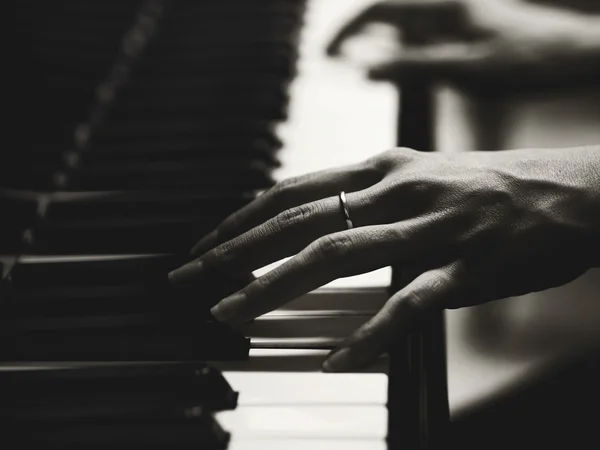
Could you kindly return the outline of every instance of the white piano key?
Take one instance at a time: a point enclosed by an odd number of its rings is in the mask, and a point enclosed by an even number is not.
[[[334,349],[342,340],[342,338],[324,337],[293,337],[289,338],[285,337],[257,337],[251,339],[251,346],[255,348],[273,349],[277,348],[286,349],[304,348],[311,349]]]
[[[345,289],[372,287],[373,288],[385,288],[390,286],[392,273],[391,267],[385,267],[373,271],[358,275],[340,278],[325,285],[328,288],[340,288]],[[285,258],[283,259],[256,270],[253,272],[255,276],[261,276],[282,264],[290,258]]]
[[[354,288],[336,287],[332,287],[326,286],[299,297],[280,308],[280,310],[340,310],[357,312],[361,312],[365,314],[372,314],[380,309],[389,297],[386,287],[376,287],[363,286]]]
[[[316,405],[320,404],[377,405],[385,405],[387,401],[387,375],[376,373],[343,373],[339,374],[323,373],[289,372],[258,372],[226,371],[222,373],[234,390],[239,392],[238,406],[257,405]]]
[[[233,439],[228,447],[228,450],[387,450],[387,444],[385,440],[377,439],[354,440],[344,439],[285,439],[287,440],[278,439],[240,440]]]
[[[211,363],[222,371],[240,371],[255,372],[259,371],[286,372],[317,372],[322,373],[322,364],[330,350],[320,349],[294,348],[251,348],[249,354],[249,359],[241,361],[216,361]],[[387,374],[388,368],[388,357],[382,356],[371,364],[364,368],[355,372],[362,373],[378,373]]]
[[[232,434],[232,440],[275,438],[333,438],[356,439],[384,439],[387,434],[387,420],[388,412],[386,407],[381,405],[339,406],[321,405],[317,406],[309,405],[298,405],[282,406],[241,406],[231,411],[223,411],[216,414],[216,418],[223,428]]]
[[[258,318],[251,322],[241,327],[241,332],[246,336],[252,338],[276,338],[280,337],[293,338],[344,338],[370,319],[372,315],[356,315],[349,312],[340,311],[330,312],[313,312],[299,311],[292,314],[282,314],[283,311],[274,311]]]

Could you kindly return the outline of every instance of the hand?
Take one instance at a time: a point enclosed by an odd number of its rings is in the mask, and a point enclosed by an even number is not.
[[[386,152],[357,165],[310,174],[280,183],[228,218],[194,247],[192,254],[203,256],[169,274],[171,281],[178,283],[201,277],[207,270],[246,273],[291,256],[286,262],[255,280],[236,293],[220,301],[211,311],[216,319],[238,326],[338,278],[363,273],[391,265],[399,266],[416,276],[408,285],[393,295],[381,310],[365,325],[348,337],[324,365],[325,370],[350,370],[368,362],[386,350],[387,346],[430,311],[467,306],[564,284],[583,273],[591,266],[592,250],[599,223],[600,152],[599,148],[566,150],[524,150],[451,154],[424,153],[400,148]],[[354,228],[347,230],[337,194],[343,190],[347,191],[347,200]]]
[[[365,65],[372,78],[398,79],[407,76],[431,76],[465,82],[471,77],[480,82],[491,81],[506,83],[519,83],[553,81],[572,81],[574,76],[600,73],[597,61],[600,57],[600,16],[580,14],[570,10],[532,4],[517,0],[389,0],[374,4],[343,27],[333,39],[328,49],[330,55],[344,55]]]

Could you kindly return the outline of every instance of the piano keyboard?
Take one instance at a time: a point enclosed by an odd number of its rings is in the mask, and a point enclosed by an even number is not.
[[[331,347],[359,321],[365,320],[385,297],[384,281],[390,277],[386,270],[368,276],[373,287],[360,289],[348,289],[352,283],[366,284],[360,277],[339,281],[296,300],[283,309],[249,323],[245,333],[252,338],[252,346],[247,359],[212,362],[237,395],[228,390],[223,394],[223,387],[207,389],[198,393],[181,385],[184,381],[171,381],[165,394],[174,396],[186,406],[189,416],[195,408],[215,410],[214,418],[206,419],[218,429],[209,441],[202,440],[203,448],[224,448],[213,440],[226,439],[228,449],[284,448],[276,446],[287,445],[297,449],[313,448],[378,450],[387,448],[388,420],[388,366],[385,357],[360,373],[332,374],[321,373],[321,363]],[[95,389],[90,393],[83,384],[64,383],[63,387],[74,401],[92,407],[124,413],[137,406],[145,413],[150,406],[165,406],[166,400],[151,399],[136,390],[146,392],[149,388],[144,380],[148,377],[158,377],[162,374],[145,366],[134,374],[141,385],[132,389],[133,380],[117,385],[128,395],[137,394],[137,403],[129,404],[129,410],[114,400],[116,395],[102,394],[105,400],[99,404],[93,400],[103,390],[98,385],[98,374],[94,376]],[[59,387],[50,389],[51,385],[46,381],[35,389],[23,388],[16,392],[24,392],[31,399],[48,404],[47,409],[36,407],[33,414],[56,414],[56,404],[49,392],[60,392]],[[104,367],[109,363],[34,363],[20,362],[3,368],[50,369],[70,367],[81,373],[83,367],[91,368]],[[300,320],[293,317],[292,311],[309,313],[313,318],[330,321],[331,327],[318,330],[297,325],[306,316],[299,314]],[[195,441],[182,432],[183,424],[178,424],[179,437],[167,445],[179,448]],[[82,443],[91,442],[101,445],[97,437],[100,429],[87,429],[79,435]],[[343,305],[359,317],[335,317],[335,310]],[[46,442],[64,437],[49,434],[48,428],[42,428],[40,436]],[[117,389],[114,380],[103,385],[107,390]],[[20,378],[13,380],[13,386],[33,381]],[[117,367],[116,371],[137,366],[129,363]],[[118,439],[118,430],[112,430],[111,439]],[[149,439],[144,433],[136,433],[138,439]],[[268,339],[258,339],[253,336],[270,334]],[[222,399],[214,399],[214,392],[221,392]],[[32,378],[34,382],[40,371],[35,369]],[[82,391],[92,397],[92,401],[81,395]],[[284,323],[277,323],[278,317],[285,317]],[[154,396],[162,392],[153,386]],[[286,328],[286,324],[293,324],[291,333]],[[60,404],[68,403],[62,394]],[[159,414],[167,414],[168,410],[161,409]],[[105,381],[109,379],[109,372],[104,374]],[[230,401],[237,396],[234,407]],[[184,363],[184,367],[198,363]],[[200,429],[209,429],[205,423]],[[153,363],[159,367],[165,363]],[[219,438],[224,433],[229,437]]]
[[[138,445],[160,445],[179,448],[238,449],[279,448],[282,444],[299,449],[313,448],[378,450],[387,448],[387,376],[383,373],[328,374],[316,372],[326,350],[272,350],[258,349],[251,351],[249,361],[222,366],[219,371],[202,363],[105,366],[55,363],[51,366],[28,365],[18,370],[0,371],[3,386],[11,385],[11,393],[5,392],[4,398],[8,400],[0,410],[0,417],[16,420],[27,427],[29,435],[20,442],[59,445],[94,445],[100,448],[114,446],[114,442]],[[302,371],[289,364],[290,360],[302,361]]]
[[[389,268],[366,275],[339,280],[295,300],[284,307],[256,319],[242,329],[245,335],[250,336],[252,345],[248,361],[224,361],[215,363],[232,386],[240,392],[237,410],[217,412],[216,418],[227,429],[233,430],[229,448],[236,450],[252,450],[262,448],[384,450],[395,446],[388,447],[389,427],[389,388],[388,383],[389,365],[387,357],[383,357],[360,372],[340,374],[321,373],[321,365],[329,351],[360,324],[368,320],[387,298],[387,287],[390,281]]]
[[[322,374],[320,365],[329,351],[347,334],[370,317],[387,297],[386,284],[363,289],[329,286],[301,298],[234,331],[212,320],[208,312],[211,305],[249,281],[215,273],[187,287],[170,286],[166,273],[185,262],[192,243],[273,183],[271,171],[279,166],[278,151],[282,145],[273,128],[287,117],[287,85],[295,75],[297,34],[302,24],[304,1],[167,1],[83,2],[64,0],[48,3],[19,0],[17,11],[23,37],[34,42],[33,72],[37,78],[32,126],[39,131],[26,138],[22,151],[0,161],[0,210],[8,212],[11,220],[0,225],[0,252],[3,276],[0,288],[0,388],[7,401],[0,405],[0,415],[27,427],[19,442],[68,447],[88,444],[100,448],[124,445],[177,448],[380,450],[386,447],[389,434],[388,363],[385,357],[359,374]]]

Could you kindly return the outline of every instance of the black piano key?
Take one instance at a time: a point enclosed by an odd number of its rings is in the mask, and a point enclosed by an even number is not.
[[[9,319],[95,316],[171,311],[181,309],[194,310],[194,315],[199,321],[210,317],[208,307],[235,287],[223,291],[208,289],[198,291],[190,289],[149,286],[140,283],[124,285],[74,286],[37,287],[32,285],[22,286],[6,284],[5,297],[0,306],[3,317]]]
[[[46,177],[50,174],[60,169],[62,166],[59,154],[51,155],[53,157],[47,156],[48,161],[37,160],[31,160],[31,156],[24,152],[19,159],[15,158],[9,166],[0,167],[0,177],[9,180],[14,178],[25,177],[33,178],[38,177]],[[25,159],[28,156],[29,158]]]
[[[5,254],[11,254],[19,252],[23,249],[22,238],[23,231],[32,225],[35,221],[37,208],[37,202],[35,197],[17,192],[8,191],[0,189],[0,210],[3,216],[0,222],[0,255]],[[4,171],[0,168],[0,180]]]
[[[248,358],[249,340],[240,333],[220,323],[209,321],[195,321],[183,308],[180,313],[171,315],[170,319],[163,315],[124,315],[108,317],[56,318],[12,320],[0,320],[0,360],[9,362],[24,361],[169,361],[236,360]]]
[[[162,30],[161,35],[152,41],[148,51],[160,56],[167,55],[171,52],[176,54],[195,53],[220,53],[225,59],[231,54],[238,54],[242,51],[253,53],[264,53],[270,51],[282,52],[294,57],[298,57],[298,50],[294,37],[297,28],[293,25],[286,32],[278,34],[265,31],[268,24],[260,29],[234,39],[235,34],[229,35],[224,39],[214,40],[206,34],[200,35],[193,30],[187,30],[180,28],[173,28],[172,33],[168,36],[169,30]]]
[[[128,138],[144,140],[168,137],[174,138],[175,140],[190,136],[196,136],[204,138],[224,135],[261,137],[269,134],[275,125],[274,121],[253,119],[239,120],[234,115],[232,121],[211,121],[201,117],[197,119],[193,117],[182,117],[176,121],[174,117],[169,120],[162,119],[146,120],[140,120],[136,118],[131,118],[126,121],[113,122],[98,130],[95,134],[95,138],[99,141],[106,139],[120,140]],[[73,123],[69,128],[67,124],[67,129],[74,129],[77,123]]]
[[[249,156],[240,155],[236,158],[230,159],[223,159],[218,156],[214,158],[198,157],[182,158],[168,158],[169,155],[151,160],[144,157],[132,160],[119,159],[111,161],[99,161],[92,155],[81,158],[81,164],[75,165],[74,170],[81,177],[117,177],[125,175],[133,176],[146,174],[150,177],[168,176],[174,174],[181,177],[194,176],[205,178],[213,178],[216,172],[230,172],[242,177],[253,172],[263,172],[268,173],[272,167],[265,161]]]
[[[238,395],[216,367],[200,362],[171,364],[144,364],[76,367],[46,370],[20,370],[0,371],[0,384],[3,388],[5,401],[0,406],[0,417],[8,418],[12,414],[31,420],[41,420],[87,418],[126,416],[142,413],[154,412],[173,419],[178,412],[197,406],[214,411],[236,408]]]
[[[181,117],[181,124],[165,123],[160,120],[140,120],[133,117],[128,120],[108,123],[101,127],[93,130],[93,137],[92,150],[96,152],[113,149],[116,151],[129,148],[132,153],[135,149],[154,148],[168,148],[169,144],[178,145],[198,145],[202,148],[208,149],[231,148],[233,144],[261,142],[278,149],[282,145],[281,141],[275,134],[275,122],[268,120],[258,120],[254,118],[247,120],[234,117],[229,122],[224,120],[210,121],[205,118],[197,119],[193,117]],[[61,151],[74,148],[74,131],[81,121],[72,116],[70,121],[66,120],[56,127],[61,129],[53,137],[48,136],[46,147],[49,151],[57,150]]]
[[[109,449],[129,447],[138,448],[166,448],[180,450],[184,449],[199,450],[226,449],[231,435],[223,430],[211,414],[202,412],[201,408],[194,408],[184,412],[184,418],[167,420],[162,418],[138,419],[111,419],[87,421],[83,420],[28,423],[27,432],[20,442],[28,444],[38,444],[49,445],[53,448],[69,449],[90,448],[100,449],[104,448]]]
[[[10,172],[10,176],[4,177],[0,177],[0,188],[31,190],[35,190],[41,192],[53,190],[55,185],[52,180],[52,177],[46,174],[41,174],[37,172],[33,173],[14,171],[14,170]]]
[[[248,2],[237,0],[216,1],[210,0],[205,0],[199,3],[184,1],[180,1],[165,5],[163,10],[166,17],[171,17],[178,22],[188,19],[192,22],[207,16],[224,20],[238,17],[242,19],[250,17],[255,18],[271,18],[286,15],[296,16],[303,7],[303,1],[293,0],[264,0],[260,2],[248,4]],[[114,20],[127,15],[131,18],[131,13],[137,11],[144,3],[140,0],[131,0],[114,4],[105,2],[89,2],[84,6],[76,5],[77,1],[69,1],[61,0],[60,6],[54,11],[63,13],[59,16],[66,22],[76,22],[76,19],[96,20],[102,23],[110,23]]]
[[[143,282],[152,285],[164,285],[168,283],[167,276],[168,272],[186,262],[186,258],[176,255],[120,255],[98,256],[89,255],[83,256],[47,257],[23,256],[13,269],[11,276],[13,284],[25,286],[29,285],[40,286],[71,286],[128,284],[138,282]]]
[[[248,27],[248,20],[240,21],[231,21],[227,24],[238,29],[239,33],[230,33],[220,36],[218,40],[214,39],[215,28],[223,25],[212,21],[205,24],[199,23],[190,24],[172,23],[170,28],[164,22],[160,24],[158,36],[149,37],[148,46],[144,51],[144,58],[148,54],[156,57],[169,56],[168,52],[179,54],[189,53],[191,57],[195,53],[220,53],[225,60],[230,54],[235,54],[241,51],[257,51],[282,50],[294,55],[298,51],[293,39],[298,29],[298,20],[293,18],[267,22],[255,21]],[[86,50],[94,52],[89,58],[103,59],[111,55],[114,57],[121,47],[121,38],[109,27],[98,29],[97,33],[92,32],[94,27],[92,23],[90,29],[77,33],[67,27],[44,34],[45,40],[39,43],[39,47],[52,54],[84,53]],[[245,27],[247,32],[242,34],[240,27]]]
[[[187,75],[200,78],[203,77],[211,77],[216,78],[223,73],[236,73],[243,77],[259,77],[265,74],[272,75],[277,75],[288,81],[296,72],[296,58],[292,57],[286,53],[282,53],[274,58],[264,58],[259,63],[253,58],[240,56],[240,58],[223,59],[215,61],[215,59],[204,59],[199,58],[192,60],[185,64],[169,65],[164,64],[159,60],[141,60],[139,66],[139,70],[153,73],[155,76],[178,77]]]
[[[213,229],[226,217],[249,202],[252,196],[241,194],[194,194],[176,191],[171,196],[163,192],[122,192],[112,192],[57,194],[51,196],[45,215],[45,220],[40,222],[33,232],[35,238],[32,250],[36,253],[80,254],[85,253],[156,253],[171,252],[186,253],[194,242]]]
[[[189,251],[191,244],[197,241],[204,235],[213,230],[218,221],[209,222],[186,220],[143,219],[136,221],[75,221],[71,222],[53,221],[38,225],[31,233],[33,237],[33,244],[30,248],[30,252],[40,255],[112,254],[120,252],[139,253],[154,252],[159,253],[178,253],[183,254]]]
[[[122,174],[111,176],[98,176],[89,174],[85,177],[77,177],[67,178],[66,182],[61,186],[65,190],[79,191],[84,190],[99,190],[154,189],[192,189],[236,191],[246,191],[266,189],[274,184],[273,178],[262,170],[245,174],[228,173],[221,175],[215,174],[211,177],[195,177],[191,174],[187,177],[179,176],[175,173],[148,178],[143,174]]]
[[[84,164],[79,168],[72,169],[73,175],[84,184],[98,183],[106,185],[107,189],[114,183],[114,185],[127,184],[131,187],[132,183],[126,181],[149,178],[142,183],[147,187],[153,185],[159,186],[163,184],[188,186],[203,185],[223,185],[229,179],[236,179],[250,183],[258,183],[262,181],[267,185],[273,181],[270,175],[272,167],[263,161],[249,159],[251,160],[231,161],[231,162],[214,160],[210,164],[206,164],[202,161],[187,160],[163,161],[150,161],[128,162],[124,161],[114,164],[107,163],[101,164]],[[220,176],[224,172],[227,176]]]
[[[279,167],[280,163],[272,151],[256,151],[249,148],[226,149],[218,152],[219,156],[214,156],[215,151],[203,151],[199,149],[186,149],[182,148],[173,150],[169,148],[154,151],[140,150],[129,152],[106,151],[102,152],[92,151],[85,152],[67,151],[62,153],[61,158],[63,167],[80,170],[86,167],[101,168],[111,168],[111,166],[147,163],[151,164],[181,162],[188,162],[194,164],[202,164],[201,171],[210,171],[219,170],[223,171],[244,169],[255,161],[264,164],[268,167]],[[58,159],[55,154],[54,159]]]
[[[37,174],[46,176],[58,168],[77,168],[84,164],[108,163],[122,161],[134,161],[193,160],[201,161],[207,165],[220,165],[221,168],[226,169],[227,162],[233,166],[244,164],[257,160],[274,167],[280,165],[275,153],[282,147],[282,142],[273,135],[266,134],[261,137],[244,136],[216,137],[209,139],[182,138],[142,140],[121,140],[100,145],[93,145],[90,150],[81,152],[74,149],[72,143],[51,143],[42,147],[37,146],[24,150],[0,167],[3,176],[0,181],[7,176],[18,178],[14,173],[25,174],[44,167],[48,172]],[[0,189],[1,201],[6,204],[17,201],[23,204],[22,200],[13,200],[3,195]]]
[[[222,73],[236,73],[243,77],[258,77],[264,74],[277,74],[285,80],[290,79],[296,72],[296,59],[285,53],[273,57],[257,58],[250,55],[240,55],[230,59],[200,58],[190,59],[186,61],[179,61],[166,64],[160,59],[141,60],[138,68],[142,71],[152,72],[158,76],[173,77],[187,74],[196,77],[217,77]]]
[[[195,136],[187,136],[183,135],[175,136],[171,135],[163,136],[146,136],[140,135],[136,138],[135,133],[126,134],[117,130],[112,131],[112,136],[105,131],[103,135],[95,135],[91,151],[98,154],[102,153],[125,154],[129,153],[136,154],[148,152],[177,151],[181,149],[185,151],[196,150],[206,152],[219,153],[221,149],[229,149],[249,145],[251,149],[255,146],[273,151],[281,148],[283,144],[270,127],[265,126],[244,132],[236,128],[235,122],[228,133],[220,124],[214,124],[210,127],[200,128]]]
[[[126,90],[119,94],[119,98],[112,110],[113,114],[119,111],[129,111],[137,117],[158,116],[162,113],[166,120],[177,114],[200,118],[208,113],[206,120],[216,120],[221,111],[229,111],[231,118],[249,116],[260,117],[279,110],[283,107],[287,107],[288,97],[287,93],[279,92],[267,92],[256,89],[233,92],[215,85],[209,91],[195,90],[190,89],[184,92],[165,87],[146,91],[133,96]],[[151,114],[143,110],[152,109]]]
[[[138,72],[124,85],[118,89],[117,103],[133,99],[140,101],[145,101],[147,96],[168,98],[170,96],[179,101],[196,100],[196,104],[200,107],[209,99],[218,99],[227,94],[240,104],[247,99],[261,98],[284,99],[289,81],[284,77],[266,72],[252,76],[242,77],[238,74],[224,74],[220,77],[212,75],[210,71],[203,75],[199,71],[193,79],[183,71],[176,75],[158,76],[152,73]],[[93,79],[83,78],[75,72],[60,73],[47,78],[47,85],[54,91],[58,91],[61,96],[74,102],[81,99],[82,93],[95,93],[98,85],[102,80],[97,77]],[[261,52],[268,56],[274,52],[266,48]],[[258,54],[250,50],[242,54]],[[165,60],[160,60],[164,64],[172,62]]]
[[[225,297],[239,290],[252,281],[252,276],[231,278],[218,274],[210,274],[211,282],[201,281],[184,286],[172,286],[166,283],[162,284],[139,283],[119,284],[80,285],[48,286],[32,284],[14,284],[6,280],[2,299],[0,303],[0,314],[6,319],[47,318],[64,318],[85,316],[89,317],[124,314],[157,313],[168,319],[183,313],[189,314],[197,321],[212,319],[209,308]]]
[[[215,74],[216,70],[227,68],[244,73],[253,73],[278,74],[283,77],[292,73],[291,68],[297,60],[297,53],[281,45],[287,40],[273,40],[264,45],[264,48],[246,50],[240,45],[232,46],[232,50],[215,48],[202,52],[185,51],[171,52],[155,50],[149,46],[139,58],[136,67],[136,71],[154,70],[158,73],[165,73],[165,64],[171,64],[167,73],[180,71],[184,72],[189,68],[196,68],[200,73]],[[72,64],[76,62],[78,67],[99,69],[104,66],[105,73],[118,55],[118,50],[107,49],[103,51],[92,52],[88,49],[82,48],[78,51],[77,47],[72,48],[57,45],[56,48],[40,49],[42,53],[41,60],[45,62]],[[131,78],[135,81],[135,73]]]
[[[139,65],[132,77],[136,80],[163,80],[167,81],[175,79],[202,79],[218,81],[221,77],[231,78],[232,74],[237,74],[240,78],[257,79],[264,77],[276,77],[280,80],[277,85],[291,81],[291,77],[295,72],[295,67],[288,65],[276,68],[255,66],[251,64],[243,67],[238,67],[238,71],[223,71],[221,66],[197,65],[183,67],[155,67],[151,70],[142,70]],[[104,76],[99,77],[98,69],[81,64],[74,58],[57,61],[49,58],[43,63],[48,75],[44,76],[60,74],[64,76],[74,77],[84,81],[98,80],[96,81],[104,81],[108,68],[104,67]]]
[[[64,220],[68,221],[85,219],[94,220],[112,218],[122,218],[127,216],[145,218],[157,217],[166,218],[173,217],[203,217],[209,221],[220,220],[249,203],[255,197],[250,193],[241,192],[228,194],[223,192],[216,192],[176,191],[171,193],[162,191],[106,191],[102,192],[87,192],[59,193],[51,195],[45,217],[50,220]]]
[[[130,104],[115,105],[114,109],[107,111],[104,117],[104,123],[92,127],[91,137],[96,142],[107,137],[135,139],[136,135],[141,140],[168,138],[174,140],[191,137],[200,138],[209,138],[224,134],[223,130],[226,126],[230,135],[260,137],[272,132],[273,126],[287,115],[286,105],[275,102],[259,105],[254,99],[247,102],[225,101],[219,103],[218,99],[205,99],[205,105],[179,105],[166,103],[163,107],[151,104],[149,100],[145,100],[148,107],[144,109],[142,105]],[[72,146],[74,141],[74,131],[79,124],[88,122],[87,112],[80,108],[73,108],[62,115],[63,141],[65,147]],[[251,133],[242,128],[236,128],[238,123],[246,123],[258,120],[264,122]],[[210,105],[214,106],[211,113]]]
[[[171,335],[200,333],[213,336],[231,334],[232,330],[222,323],[209,319],[190,316],[184,305],[172,305],[170,309],[159,313],[121,314],[106,316],[99,315],[93,316],[55,317],[50,318],[44,317],[38,317],[19,319],[10,318],[6,320],[2,319],[4,327],[1,333],[17,336],[29,333],[39,333],[70,332],[93,335],[108,332],[113,329],[118,330],[130,330],[132,334],[143,335],[155,332],[159,330]]]
[[[246,35],[234,33],[225,35],[214,41],[214,29],[205,26],[199,33],[198,26],[194,24],[193,28],[177,25],[171,31],[171,35],[167,36],[168,30],[166,30],[150,42],[144,54],[144,58],[151,60],[190,59],[207,57],[215,61],[221,60],[225,61],[237,55],[251,54],[261,58],[261,60],[268,60],[269,54],[282,56],[292,59],[298,58],[298,50],[294,44],[297,31],[295,24],[280,23],[276,25],[280,30],[270,30],[272,25],[268,24],[263,25],[255,24],[255,30],[250,30]],[[238,27],[234,22],[231,26]]]
[[[151,255],[123,257],[119,259],[113,256],[102,256],[61,257],[55,256],[21,257],[19,263],[13,266],[10,277],[10,288],[0,300],[0,316],[7,319],[55,317],[101,316],[108,314],[138,313],[156,312],[164,315],[165,321],[185,312],[191,314],[194,320],[203,320],[210,317],[209,309],[221,299],[239,290],[251,281],[252,275],[234,276],[212,271],[197,281],[186,286],[172,285],[167,278],[167,272],[186,262],[189,258]]]
[[[12,168],[16,170],[20,169],[27,171],[34,167],[39,167],[46,166],[50,168],[60,165],[61,152],[63,152],[65,148],[64,146],[60,145],[58,149],[56,145],[50,145],[46,148],[34,147],[24,149],[14,156],[11,160],[9,164],[0,167],[0,170],[4,173],[10,173]]]
[[[160,77],[152,73],[144,73],[136,71],[130,82],[121,87],[119,96],[129,93],[133,95],[142,96],[149,94],[159,95],[162,91],[182,96],[190,92],[215,92],[211,89],[224,89],[245,92],[249,89],[270,94],[278,93],[283,94],[287,91],[287,81],[281,77],[274,74],[266,73],[256,77],[241,77],[237,74],[229,73],[223,73],[220,77],[204,78],[194,77],[184,74],[179,77]],[[95,88],[103,78],[99,73],[92,79],[80,76],[77,72],[66,71],[46,73],[45,79],[49,88],[77,92],[91,87]]]
[[[214,229],[219,220],[204,221],[191,218],[168,219],[156,218],[95,220],[49,221],[40,224],[32,231],[34,238],[33,246],[30,251],[39,254],[113,254],[121,252],[136,253],[154,252],[159,253],[178,253],[183,254],[189,251],[190,246],[201,237]]]
[[[274,133],[263,130],[257,133],[241,134],[235,133],[210,136],[199,138],[173,137],[158,139],[116,140],[102,145],[94,144],[93,151],[95,157],[102,158],[102,154],[126,157],[128,155],[137,155],[169,152],[173,153],[182,152],[198,152],[223,155],[233,154],[240,151],[244,154],[271,154],[282,147],[283,143]],[[63,146],[54,146],[56,147],[48,150],[52,152],[65,150]]]
[[[160,292],[169,292],[173,287],[167,276],[169,272],[190,260],[189,256],[141,254],[142,255],[93,255],[71,256],[22,256],[12,269],[11,274],[12,285],[17,289],[59,287],[69,287],[86,286],[90,287],[107,286],[129,286],[142,283],[147,289],[167,289]],[[234,289],[247,281],[246,276],[234,276],[215,271],[211,271],[198,280],[196,286],[199,290],[211,292],[225,291],[229,289]]]
[[[118,105],[107,114],[107,121],[123,121],[133,117],[139,120],[148,120],[152,122],[159,120],[165,124],[171,121],[175,123],[188,117],[193,117],[196,121],[213,120],[223,120],[247,117],[260,118],[271,121],[284,121],[287,117],[287,109],[284,99],[263,102],[259,100],[239,101],[235,100],[231,102],[226,101],[224,96],[223,101],[206,99],[205,104],[199,105],[190,100],[180,103],[176,99],[166,100],[148,98],[143,102],[123,102]],[[194,128],[183,129],[182,134],[194,132]]]

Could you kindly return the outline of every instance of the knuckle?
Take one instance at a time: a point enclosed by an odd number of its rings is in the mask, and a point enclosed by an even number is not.
[[[392,329],[394,318],[391,312],[383,309],[379,314],[380,316],[380,320],[370,320],[364,324],[361,330],[361,338],[366,341],[373,340],[380,340],[386,338],[389,333]]]
[[[427,273],[420,281],[419,285],[411,289],[403,295],[401,301],[406,308],[412,313],[418,316],[434,309],[445,307],[448,300],[453,298],[457,295],[460,285],[456,277],[458,269],[441,268]]]
[[[268,191],[271,198],[274,203],[278,204],[284,202],[287,197],[294,189],[298,184],[300,180],[299,177],[292,177],[281,181],[276,184]]]
[[[353,245],[352,239],[348,236],[344,234],[340,234],[338,235],[328,235],[321,238],[317,241],[312,250],[317,259],[324,261],[341,259],[349,253]]]
[[[387,227],[382,230],[382,235],[381,237],[384,242],[395,243],[402,244],[410,241],[410,234],[406,226],[392,226],[391,227]]]
[[[309,204],[305,204],[284,211],[275,216],[274,223],[275,230],[279,232],[304,223],[311,219],[315,212],[315,207]]]
[[[277,190],[282,191],[295,187],[298,183],[299,181],[299,177],[291,177],[286,179],[285,179],[276,184],[276,186],[275,186]]]
[[[414,157],[415,151],[412,149],[405,147],[396,147],[383,152],[369,160],[374,167],[386,173],[395,168],[397,164],[405,162]]]
[[[213,255],[215,259],[221,264],[225,265],[230,264],[235,261],[236,253],[236,246],[234,241],[230,240],[223,243],[217,246],[213,251]]]
[[[430,306],[430,302],[426,301],[426,296],[422,295],[422,293],[416,290],[411,290],[403,296],[402,301],[407,309],[412,312],[418,315],[427,311]]]
[[[266,290],[273,284],[274,276],[271,272],[269,272],[257,278],[253,283],[253,287],[258,290],[262,292]]]
[[[276,301],[279,297],[274,298],[273,293],[281,287],[281,282],[284,278],[282,272],[276,268],[276,269],[270,271],[255,279],[250,285],[249,293],[250,291],[254,297],[264,305],[266,305],[273,301]]]

